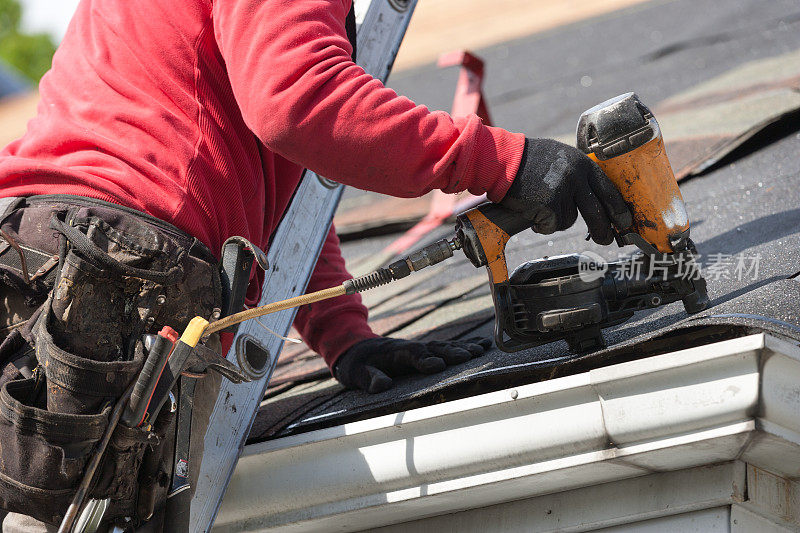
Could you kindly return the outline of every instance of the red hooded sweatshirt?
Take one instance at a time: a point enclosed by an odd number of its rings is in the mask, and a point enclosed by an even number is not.
[[[226,237],[239,234],[264,247],[282,217],[305,167],[343,184],[395,196],[416,197],[436,188],[449,192],[466,190],[500,200],[516,174],[523,148],[524,136],[483,125],[476,116],[455,120],[444,112],[432,112],[393,92],[352,62],[344,22],[352,0],[82,0],[40,89],[41,101],[24,137],[0,151],[0,197],[58,193],[88,196],[132,207],[171,223],[203,241],[217,254]],[[357,294],[301,308],[294,323],[308,345],[330,364],[356,341],[374,336],[367,324],[367,312]],[[348,277],[334,231],[330,232],[307,290],[312,291],[339,284]],[[249,303],[257,301],[259,281],[250,284]]]

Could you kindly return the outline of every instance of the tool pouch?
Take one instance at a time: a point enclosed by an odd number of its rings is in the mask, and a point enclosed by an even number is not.
[[[43,408],[45,398],[41,376],[6,382],[0,389],[0,462],[0,504],[4,509],[25,514],[48,523],[57,523],[61,520],[86,465],[107,424],[110,408],[93,415],[54,413]]]
[[[89,414],[99,412],[107,402],[120,397],[139,372],[143,363],[144,355],[141,348],[134,350],[134,360],[99,361],[67,351],[57,344],[53,336],[54,324],[52,309],[45,308],[34,327],[34,338],[37,359],[44,369],[47,383],[46,398],[46,407],[49,411],[61,413]]]
[[[3,508],[31,516],[42,521],[55,524],[61,521],[77,486],[83,477],[85,468],[105,430],[111,409],[110,404],[98,414],[90,415],[54,413],[44,408],[44,389],[35,377],[6,383],[0,390],[0,459],[3,465],[0,477],[0,504]],[[91,488],[90,497],[97,499],[110,498],[110,504],[105,516],[107,520],[123,517],[137,517],[137,502],[139,490],[139,471],[146,453],[158,447],[165,435],[141,429],[118,426],[112,437]]]
[[[110,410],[141,369],[144,356],[141,342],[136,343],[132,360],[99,361],[65,350],[54,338],[52,295],[44,305],[32,329],[32,338],[39,364],[34,378],[10,380],[0,390],[0,479],[9,483],[0,489],[0,501],[3,508],[28,515],[48,523],[59,523],[84,473],[84,469],[106,427]],[[119,425],[115,430],[89,492],[89,497],[97,499],[110,498],[110,504],[104,518],[135,517],[138,494],[138,474],[146,451],[164,439],[167,435]],[[7,349],[17,351],[25,349],[26,343],[9,338]]]
[[[144,359],[131,358],[133,345],[145,330],[160,301],[166,301],[164,286],[175,284],[183,274],[178,264],[178,254],[186,252],[176,247],[169,248],[156,232],[145,227],[137,234],[123,233],[98,217],[79,218],[69,213],[61,215],[54,213],[49,224],[66,239],[67,250],[37,338],[37,356],[47,369],[48,387],[48,409],[57,412],[95,413],[106,398],[119,398],[141,368]]]
[[[60,267],[47,300],[24,328],[7,336],[0,347],[0,361],[5,363],[0,381],[0,508],[21,513],[52,524],[59,523],[84,474],[84,469],[107,425],[110,410],[136,378],[145,360],[141,337],[168,324],[181,330],[194,315],[210,316],[220,300],[220,286],[214,257],[193,239],[173,227],[116,206],[92,201],[85,205],[39,205],[27,206],[25,215],[14,220],[8,233],[24,239],[30,227],[45,228],[44,234],[55,235]],[[174,416],[167,408],[150,429],[117,426],[90,487],[88,498],[110,500],[104,519],[132,518],[135,523],[146,519],[163,500],[166,481],[162,459],[174,431]],[[15,362],[34,347],[38,368],[28,380]]]

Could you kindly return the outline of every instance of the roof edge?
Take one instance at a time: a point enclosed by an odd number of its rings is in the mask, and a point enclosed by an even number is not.
[[[358,530],[433,515],[663,471],[721,462],[739,457],[790,478],[800,477],[800,396],[796,392],[800,377],[800,348],[763,333],[606,367],[580,374],[246,446],[214,525],[217,531],[275,531]]]

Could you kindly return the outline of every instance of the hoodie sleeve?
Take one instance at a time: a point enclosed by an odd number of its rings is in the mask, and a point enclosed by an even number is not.
[[[486,193],[494,202],[503,198],[517,171],[523,150],[524,136],[484,125],[476,115],[455,119],[445,112],[432,112],[397,94],[352,62],[344,23],[351,0],[214,0],[212,13],[215,36],[224,59],[233,91],[246,124],[271,150],[326,177],[355,187],[401,197],[417,197],[437,188],[450,193],[467,190],[476,195]]]

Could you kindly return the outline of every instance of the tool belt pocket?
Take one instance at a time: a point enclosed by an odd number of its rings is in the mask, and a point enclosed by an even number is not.
[[[37,359],[44,369],[46,378],[46,407],[50,412],[76,414],[94,414],[100,412],[104,405],[121,397],[142,367],[144,356],[140,343],[134,351],[134,360],[99,361],[67,351],[58,345],[53,333],[54,318],[51,310],[46,307],[34,328],[33,333]]]
[[[166,292],[175,288],[184,273],[180,263],[186,251],[167,236],[143,226],[132,226],[123,231],[95,216],[79,218],[67,214],[63,215],[54,214],[49,224],[66,238],[67,249],[53,293],[51,307],[56,319],[54,335],[72,352],[85,354],[98,362],[125,359],[130,352],[132,342],[138,339],[148,323],[152,324],[156,319],[160,307],[169,299],[171,303],[174,298]]]
[[[184,251],[167,237],[147,227],[130,225],[124,232],[97,217],[78,218],[68,213],[56,214],[51,218],[51,226],[64,236],[68,245],[55,286],[45,307],[36,336],[37,358],[46,367],[48,386],[47,409],[57,412],[91,413],[99,411],[105,400],[119,398],[141,369],[144,358],[141,348],[136,347],[146,329],[154,324],[160,308],[167,299],[167,288],[175,285],[183,273],[178,265]]]
[[[57,523],[61,520],[95,446],[102,437],[110,411],[110,407],[97,414],[85,415],[54,413],[44,409],[45,396],[41,376],[5,383],[0,390],[0,489],[0,504],[3,509],[19,512],[49,523]]]

